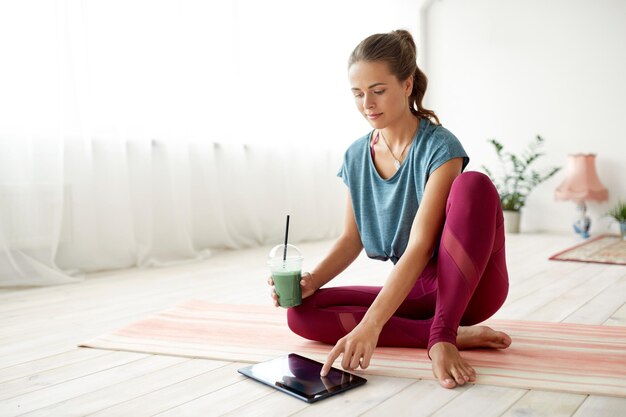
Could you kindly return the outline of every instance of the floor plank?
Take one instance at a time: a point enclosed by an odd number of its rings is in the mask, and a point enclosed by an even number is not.
[[[594,324],[603,324],[611,317],[615,315],[624,302],[624,294],[626,294],[626,276],[622,276],[617,282],[606,288],[564,319],[563,322],[571,323]]]
[[[202,360],[187,359],[154,371],[128,379],[116,384],[80,395],[71,398],[23,415],[30,417],[43,417],[56,415],[65,417],[82,416],[100,411],[114,406],[120,403],[134,399],[166,387],[226,365],[226,362]]]
[[[239,416],[254,417],[278,417],[291,415],[309,406],[306,402],[277,391],[274,391],[254,401],[241,405],[222,415],[226,416],[235,417]]]
[[[58,354],[0,369],[0,383],[32,375],[39,374],[46,371],[98,357],[110,354],[109,351],[90,349],[73,349]]]
[[[481,385],[474,385],[439,409],[432,417],[438,417],[458,415],[465,417],[485,417],[500,416],[522,397],[526,392],[526,390],[521,389]]]
[[[97,356],[77,363],[73,363],[14,379],[0,384],[0,400],[4,400],[24,395],[34,391],[52,387],[62,383],[110,369],[125,364],[144,359],[148,356],[140,353],[118,352],[110,352],[105,355]]]
[[[604,324],[606,325],[621,326],[626,326],[626,303],[616,310],[614,314],[611,315]]]
[[[588,396],[575,394],[550,392],[530,390],[518,401],[501,416],[504,417],[569,417],[579,408]]]
[[[368,382],[364,385],[321,401],[292,415],[301,417],[310,416],[317,417],[321,415],[342,417],[348,415],[359,415],[370,410],[374,407],[405,389],[408,386],[416,382],[414,379],[384,377],[380,376],[368,375]]]
[[[576,417],[624,417],[626,414],[626,398],[622,398],[598,396],[590,396],[580,407],[573,416]]]
[[[615,289],[615,284],[622,278],[626,277],[625,272],[614,268],[609,268],[591,276],[581,284],[567,290],[562,290],[558,296],[543,305],[525,316],[524,319],[529,320],[535,320],[561,322],[570,315],[579,310],[581,306],[591,301],[605,289],[611,288]]]
[[[430,416],[444,405],[448,403],[469,389],[472,385],[468,385],[452,390],[441,389],[439,382],[428,380],[420,380],[408,386],[397,394],[387,399],[363,414],[363,416],[373,417],[380,416],[395,416],[393,417],[412,416],[416,417],[423,416]]]
[[[185,403],[156,415],[160,417],[207,416],[220,416],[233,410],[238,408],[243,404],[248,404],[271,394],[272,389],[250,380],[241,380],[212,392],[203,395],[191,401]]]
[[[594,277],[599,276],[609,268],[603,265],[585,264],[582,268],[576,269],[560,279],[555,280],[547,279],[545,285],[529,294],[515,300],[514,302],[505,304],[498,313],[496,317],[500,318],[515,319],[522,319],[526,318],[535,311],[559,297],[564,293],[584,284],[590,279]]]
[[[240,363],[230,363],[218,368],[164,387],[146,394],[101,410],[89,416],[121,416],[145,417],[159,414],[214,392],[225,388],[235,383],[243,381],[245,377],[237,373],[237,369],[247,364]],[[255,384],[250,381],[245,381],[251,383],[253,388],[258,390],[260,384]]]
[[[100,362],[107,357],[99,357],[87,362],[97,362],[99,366],[90,368],[86,364],[82,364],[82,375],[78,374],[75,364],[42,373],[41,380],[30,378],[20,385],[19,395],[9,397],[0,403],[0,415],[6,416],[16,414],[21,414],[43,408],[71,398],[122,382],[130,378],[157,370],[180,362],[185,359],[168,356],[152,356],[136,354],[129,354],[125,352],[115,352],[115,355],[124,353],[126,357],[120,357],[115,363],[110,363],[104,368]]]

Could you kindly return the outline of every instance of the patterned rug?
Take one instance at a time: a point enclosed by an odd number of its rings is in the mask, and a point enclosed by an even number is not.
[[[626,265],[626,240],[621,239],[621,237],[616,235],[602,235],[558,253],[548,258],[551,260],[572,261],[598,263]]]
[[[560,323],[492,320],[486,324],[510,334],[514,342],[507,350],[465,350],[462,355],[477,369],[478,377],[476,383],[512,387],[626,397],[626,327],[584,325]],[[292,333],[287,327],[285,310],[267,306],[213,304],[201,301],[188,301],[176,307],[79,345],[85,347],[253,363],[263,361],[292,352],[323,362],[332,346],[306,340]],[[424,349],[394,348],[377,348],[368,369],[356,373],[425,379],[433,379],[430,362]],[[340,367],[340,359],[334,365]]]

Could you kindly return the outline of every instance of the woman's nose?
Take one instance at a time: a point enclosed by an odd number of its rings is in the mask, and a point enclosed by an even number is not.
[[[372,95],[368,94],[365,94],[363,104],[365,109],[373,108],[375,103],[374,104],[374,99]]]

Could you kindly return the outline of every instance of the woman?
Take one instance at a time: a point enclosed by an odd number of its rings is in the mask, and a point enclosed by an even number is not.
[[[374,129],[347,149],[339,175],[349,188],[344,231],[322,262],[302,277],[303,304],[288,310],[288,326],[296,333],[306,338],[335,345],[322,369],[322,375],[326,374],[336,359],[343,354],[342,367],[347,370],[368,367],[375,346],[389,346],[426,348],[432,363],[433,373],[443,387],[450,388],[475,380],[475,370],[459,355],[459,349],[480,348],[506,348],[512,343],[508,335],[484,326],[472,326],[493,315],[503,304],[508,291],[508,279],[505,261],[503,219],[498,195],[487,176],[476,172],[462,173],[469,159],[457,138],[441,125],[435,113],[421,106],[428,80],[416,65],[416,46],[409,31],[397,30],[390,33],[372,35],[361,42],[351,54],[348,67],[349,77],[357,108]],[[363,248],[370,258],[393,261],[394,267],[383,287],[357,286],[320,289],[353,262]],[[272,296],[277,306],[277,296],[272,286]]]

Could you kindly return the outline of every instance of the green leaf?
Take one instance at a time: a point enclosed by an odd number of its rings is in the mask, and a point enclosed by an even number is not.
[[[495,139],[486,140],[493,146],[498,158],[500,164],[501,172],[497,174],[483,165],[482,168],[488,175],[498,191],[503,209],[512,210],[519,210],[524,206],[528,195],[536,186],[550,178],[562,168],[558,167],[553,167],[543,172],[533,170],[528,171],[530,165],[534,163],[545,154],[539,151],[545,139],[538,134],[528,145],[526,149],[519,155],[505,151],[504,147],[500,142]]]

